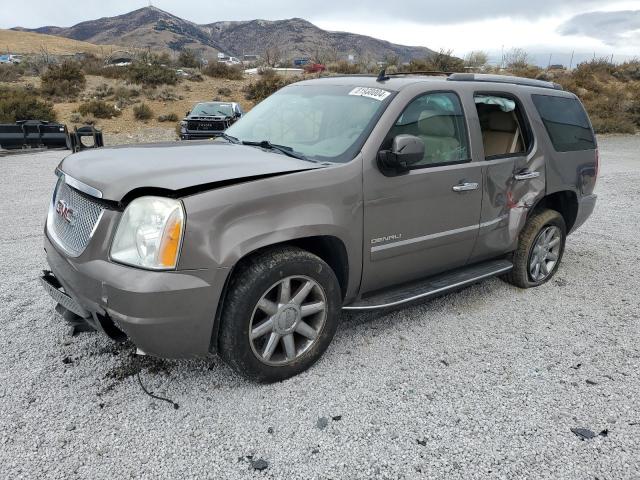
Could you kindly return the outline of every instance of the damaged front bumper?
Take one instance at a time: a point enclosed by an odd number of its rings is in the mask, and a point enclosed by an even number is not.
[[[213,326],[219,299],[228,273],[225,268],[162,272],[142,270],[99,259],[82,260],[82,256],[71,259],[60,252],[45,235],[45,249],[50,269],[41,278],[42,285],[52,298],[66,310],[81,318],[94,328],[117,340],[127,337],[141,350],[148,354],[164,358],[188,358],[208,355],[210,351]]]

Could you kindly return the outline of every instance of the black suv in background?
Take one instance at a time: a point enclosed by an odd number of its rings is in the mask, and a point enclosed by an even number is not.
[[[193,108],[181,122],[180,137],[182,140],[211,138],[221,135],[225,130],[242,117],[244,113],[240,105],[235,102],[205,102],[196,104]]]

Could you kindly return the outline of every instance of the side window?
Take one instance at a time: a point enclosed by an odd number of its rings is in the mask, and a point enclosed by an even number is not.
[[[556,151],[563,152],[591,150],[596,148],[596,142],[586,113],[578,100],[571,98],[541,95],[532,95],[533,101],[540,115]]]
[[[476,94],[474,98],[480,123],[485,155],[485,158],[522,155],[528,150],[529,140],[524,127],[524,117],[518,106],[517,102],[512,98],[495,94]]]
[[[422,139],[425,145],[425,154],[422,161],[414,164],[413,168],[420,168],[434,165],[466,161],[470,159],[467,133],[461,104],[459,98],[453,93],[429,93],[421,96],[413,100],[405,109],[385,139],[383,149],[389,149],[394,137],[400,134],[408,134],[416,136]]]

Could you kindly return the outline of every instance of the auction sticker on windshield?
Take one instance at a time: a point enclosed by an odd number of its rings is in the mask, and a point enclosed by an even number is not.
[[[377,88],[361,87],[357,87],[350,91],[349,95],[366,97],[381,101],[387,98],[392,92]]]

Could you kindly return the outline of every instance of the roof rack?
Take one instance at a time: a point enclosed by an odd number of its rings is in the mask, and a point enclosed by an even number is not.
[[[449,76],[453,74],[451,72],[435,71],[419,71],[401,72],[387,73],[386,69],[382,69],[378,75],[377,80],[378,82],[389,80],[391,76],[412,75],[417,75],[440,76]]]
[[[560,90],[564,90],[562,86],[556,83],[552,82],[532,79],[520,77],[490,74],[458,73],[449,74],[447,79],[448,81],[464,81],[513,84],[518,85]]]

